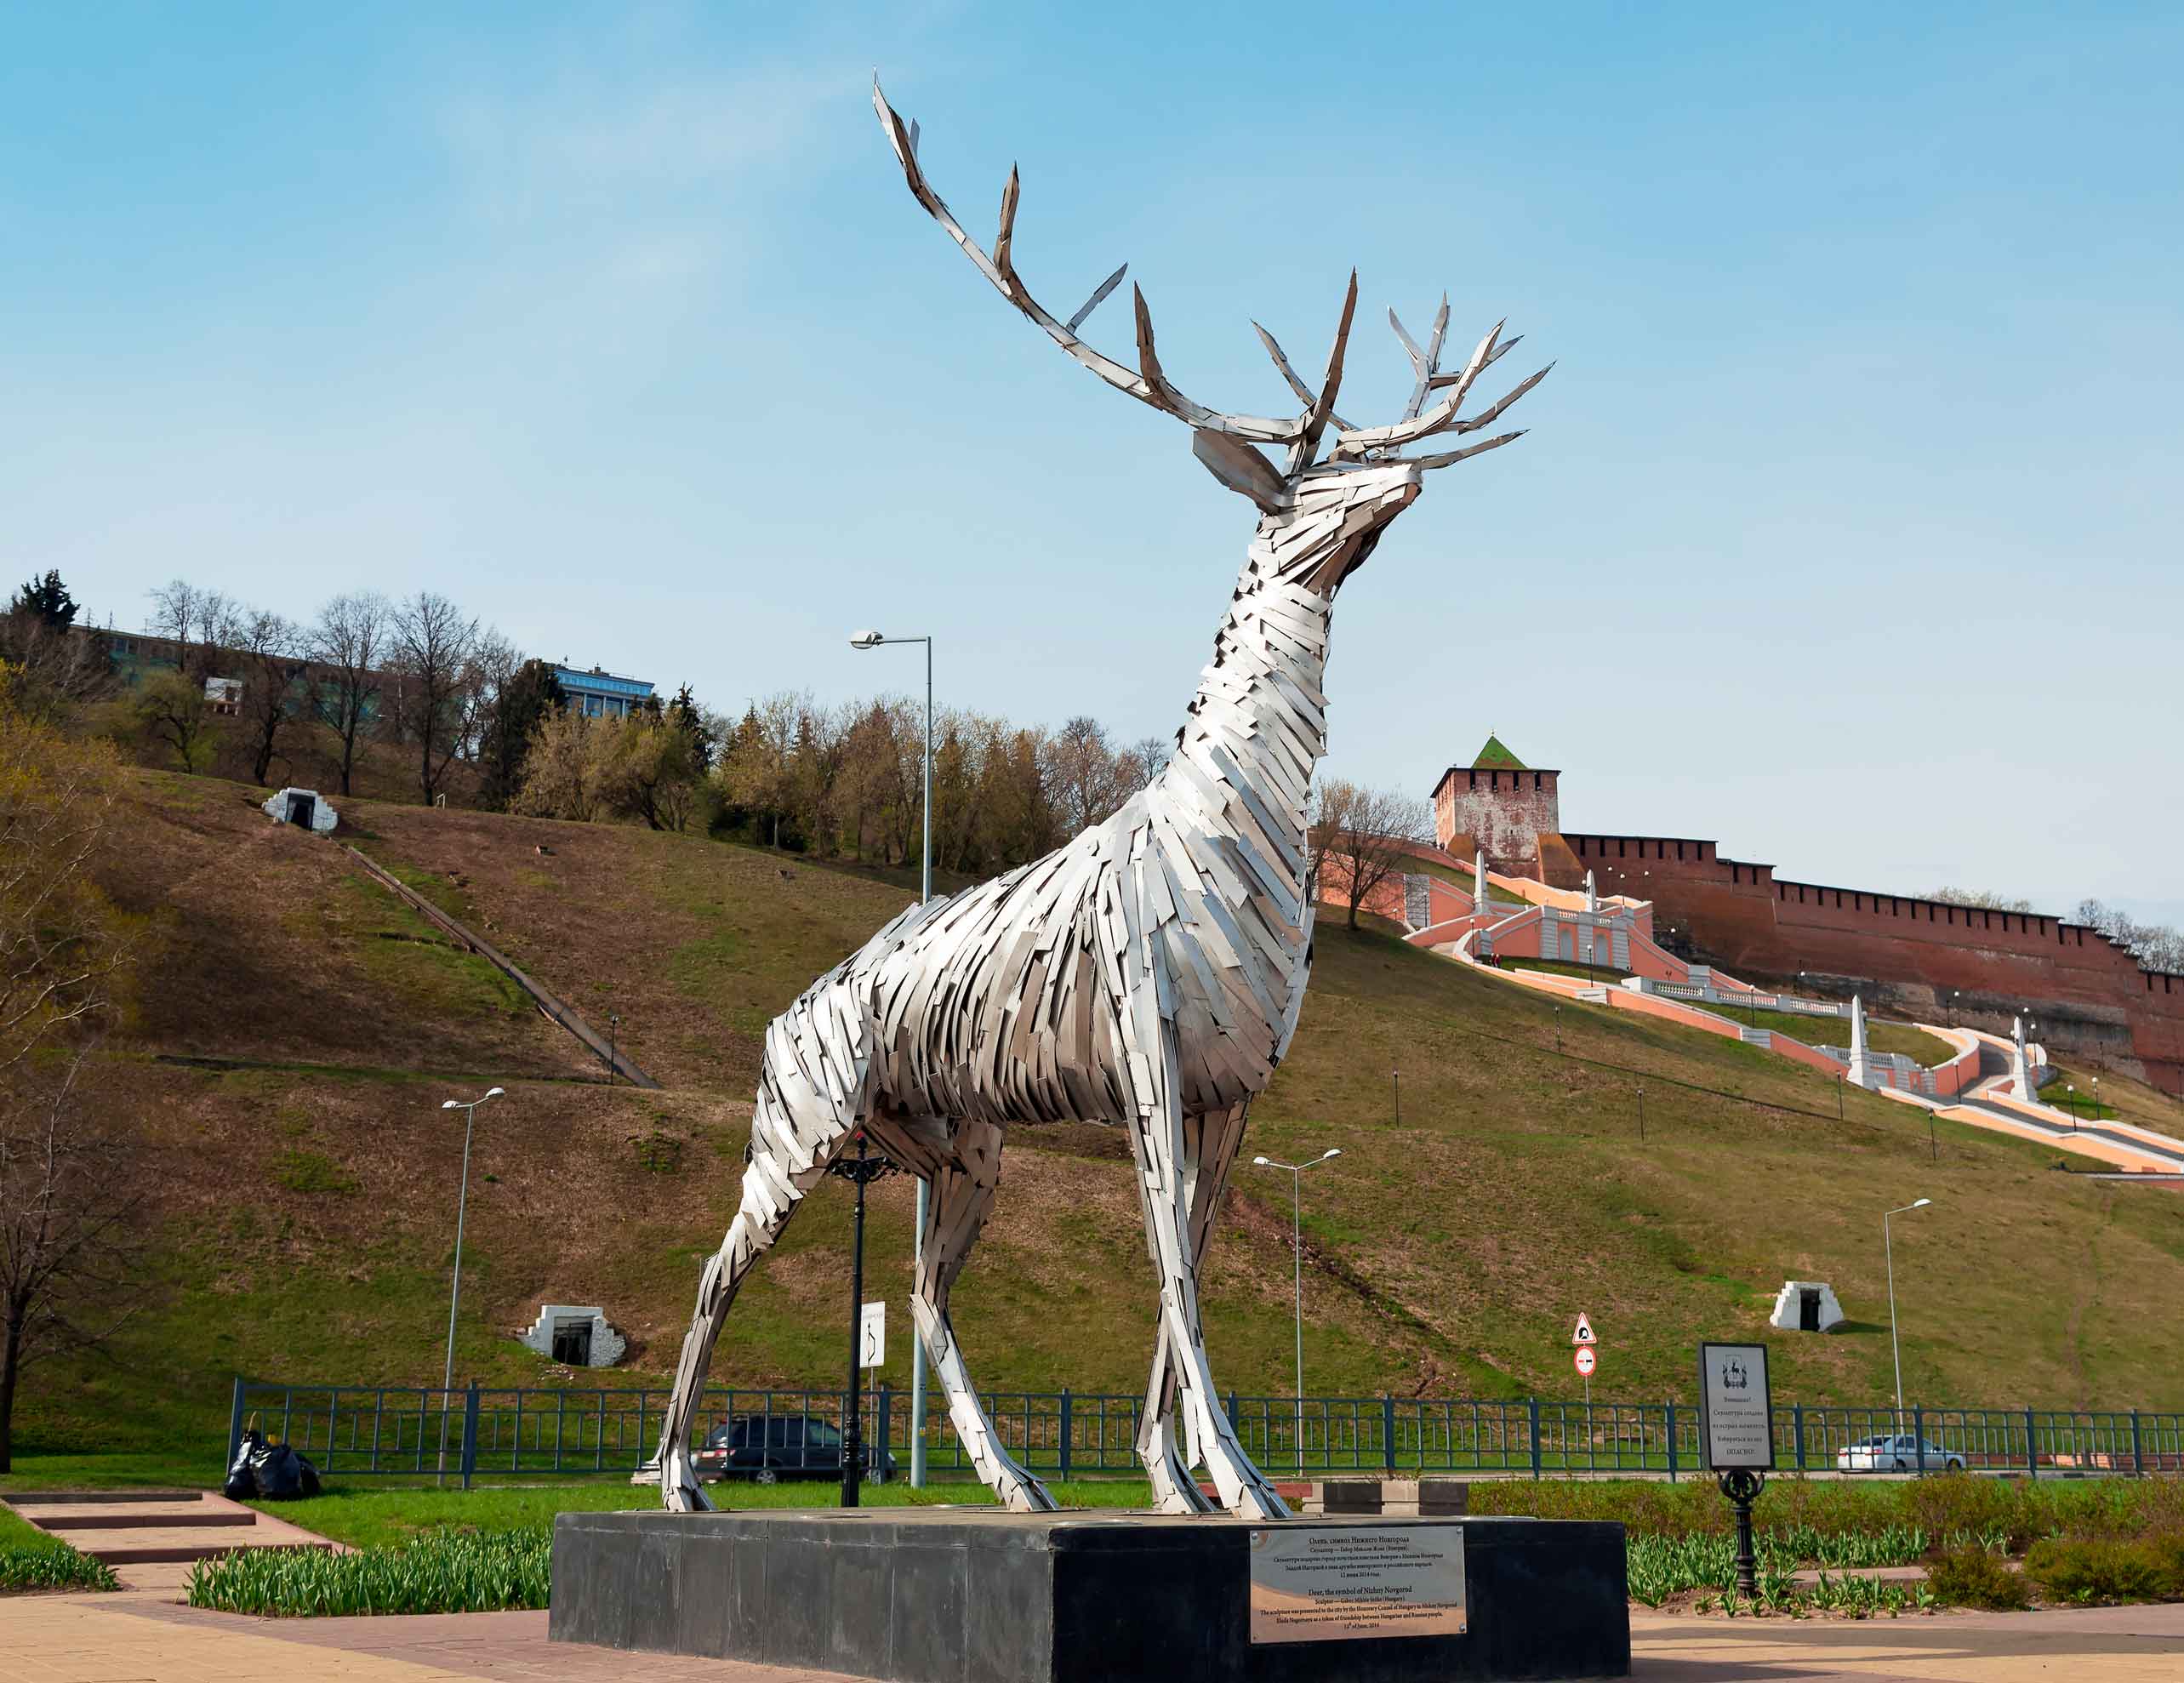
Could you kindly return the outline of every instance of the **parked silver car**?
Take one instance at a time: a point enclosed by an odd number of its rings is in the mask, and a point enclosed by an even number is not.
[[[1921,1469],[1922,1441],[1911,1435],[1879,1435],[1852,1443],[1838,1452],[1837,1469],[1842,1472],[1916,1471]],[[1966,1463],[1964,1455],[1927,1441],[1923,1444],[1923,1467],[1928,1471],[1964,1470]]]

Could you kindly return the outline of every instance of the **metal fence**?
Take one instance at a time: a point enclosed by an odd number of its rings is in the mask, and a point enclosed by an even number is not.
[[[667,1390],[295,1385],[236,1378],[232,1393],[230,1462],[247,1420],[291,1443],[330,1477],[417,1476],[627,1475],[656,1452]],[[1702,1470],[1696,1410],[1691,1406],[1524,1400],[1243,1397],[1229,1395],[1223,1406],[1248,1454],[1273,1476],[1487,1472],[1551,1476],[1622,1474],[1679,1476]],[[2184,1473],[2184,1412],[1782,1405],[1772,1411],[1779,1469],[1862,1475],[1954,1469],[2039,1476]],[[983,1399],[1004,1448],[1030,1471],[1057,1479],[1135,1473],[1142,1396],[1063,1392],[987,1394]],[[817,1421],[840,1431],[847,1394],[832,1390],[708,1389],[693,1439],[741,1422],[747,1441],[784,1443],[768,1471],[788,1476],[837,1472],[838,1449],[806,1446],[826,1432],[775,1431],[750,1422]],[[911,1399],[882,1386],[862,1398],[864,1441],[871,1476],[901,1475],[910,1463]],[[937,1395],[927,1400],[927,1469],[944,1478],[973,1471]]]

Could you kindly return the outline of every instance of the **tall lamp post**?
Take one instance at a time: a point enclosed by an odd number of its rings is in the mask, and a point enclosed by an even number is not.
[[[1903,1410],[1900,1351],[1897,1333],[1896,1300],[1893,1285],[1892,1245],[1889,1224],[1894,1214],[1903,1213],[1930,1206],[1931,1199],[1922,1197],[1908,1206],[1885,1212],[1884,1217],[1885,1252],[1887,1266],[1892,1355],[1895,1367],[1896,1424],[1900,1429]]]
[[[1303,1379],[1302,1346],[1301,1242],[1301,1178],[1303,1172],[1341,1155],[1339,1148],[1331,1148],[1319,1157],[1299,1165],[1283,1164],[1262,1155],[1253,1158],[1254,1166],[1272,1167],[1292,1173],[1292,1230],[1295,1291],[1296,1366],[1296,1432],[1298,1469],[1300,1478],[1304,1472]]]
[[[932,638],[929,636],[889,636],[872,629],[854,632],[849,641],[853,648],[864,652],[889,644],[923,644],[926,664],[926,700],[922,763],[922,824],[921,904],[932,899]],[[910,1429],[910,1486],[921,1488],[926,1483],[927,1355],[921,1333],[912,1321],[913,1377]],[[914,1246],[914,1280],[920,1276],[929,1195],[929,1183],[921,1175],[916,1182]]]
[[[448,1396],[452,1389],[452,1377],[459,1291],[461,1252],[466,1211],[467,1177],[476,1110],[485,1102],[505,1095],[505,1090],[494,1086],[478,1099],[471,1101],[443,1100],[442,1110],[462,1108],[466,1115],[454,1251],[453,1280],[443,1380],[442,1427],[437,1471],[444,1478],[448,1424]]]

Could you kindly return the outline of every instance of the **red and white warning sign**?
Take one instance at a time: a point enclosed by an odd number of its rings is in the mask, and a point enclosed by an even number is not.
[[[1592,1344],[1580,1344],[1573,1351],[1573,1363],[1578,1374],[1588,1380],[1594,1373],[1597,1365],[1596,1349]]]
[[[1571,1337],[1571,1344],[1576,1346],[1590,1346],[1598,1343],[1588,1315],[1581,1312]]]

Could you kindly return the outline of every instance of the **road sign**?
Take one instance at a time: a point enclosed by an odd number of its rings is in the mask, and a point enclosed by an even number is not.
[[[1597,1364],[1596,1349],[1592,1344],[1581,1344],[1573,1350],[1573,1361],[1577,1372],[1588,1380],[1595,1371]]]
[[[1571,1344],[1578,1346],[1591,1346],[1598,1342],[1588,1315],[1581,1311],[1571,1338]]]
[[[861,1307],[859,1356],[859,1368],[873,1368],[883,1366],[885,1359],[885,1304],[883,1301],[865,1303]]]

